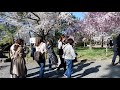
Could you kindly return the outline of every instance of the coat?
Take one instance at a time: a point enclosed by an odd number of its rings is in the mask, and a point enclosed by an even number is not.
[[[24,57],[25,59],[25,55],[24,50],[22,46],[19,46],[17,50],[14,55],[14,58],[12,58],[10,72],[12,74],[16,74],[18,76],[26,76],[27,72],[26,63]]]

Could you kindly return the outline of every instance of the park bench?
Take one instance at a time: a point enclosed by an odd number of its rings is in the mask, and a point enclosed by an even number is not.
[[[10,47],[11,45],[9,43],[5,43],[7,44],[2,45],[0,49],[0,62],[6,62],[4,61],[8,60],[8,56],[5,55],[5,53],[9,53]]]

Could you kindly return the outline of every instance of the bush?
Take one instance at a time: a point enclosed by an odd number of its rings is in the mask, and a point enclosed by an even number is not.
[[[12,43],[12,42],[11,38],[5,37],[4,36],[0,42],[0,46],[5,44],[8,43]]]
[[[80,42],[75,45],[77,46],[84,46],[84,43],[85,42]],[[87,42],[85,45],[86,46],[87,46]]]

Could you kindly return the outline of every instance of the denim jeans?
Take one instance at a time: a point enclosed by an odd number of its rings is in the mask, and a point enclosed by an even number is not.
[[[118,54],[119,53],[114,51],[114,55],[113,56],[112,61],[114,64],[117,56],[118,55],[119,57],[119,63],[120,61],[120,56]]]
[[[53,68],[52,67],[52,63],[50,59],[50,56],[48,56],[49,64],[49,69]]]
[[[65,60],[66,62],[66,68],[65,75],[68,77],[66,78],[71,78],[72,71],[73,65],[73,61],[71,60]]]
[[[42,78],[43,78],[44,74],[45,66],[45,62],[41,62],[43,63],[40,63],[40,72],[39,77]]]

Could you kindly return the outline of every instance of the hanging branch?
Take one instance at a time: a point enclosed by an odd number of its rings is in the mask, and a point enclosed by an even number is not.
[[[36,14],[33,12],[31,12],[33,15],[37,17],[40,22],[40,17]]]
[[[39,21],[41,20],[39,16],[33,12],[31,12],[33,15],[37,17],[37,19],[33,18],[32,18],[29,16],[26,18],[36,21],[39,26]]]
[[[32,30],[30,31],[39,36],[42,36],[36,32]]]

